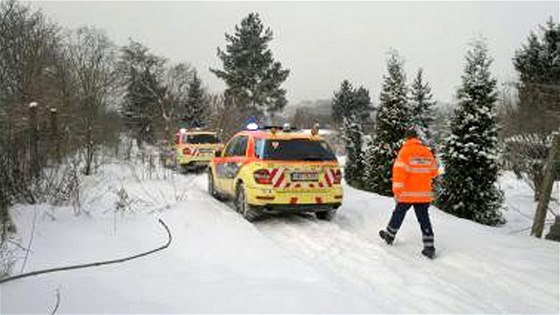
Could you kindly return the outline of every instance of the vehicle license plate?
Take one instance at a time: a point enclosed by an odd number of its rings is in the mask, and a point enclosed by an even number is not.
[[[315,172],[297,172],[291,174],[291,180],[294,181],[317,181],[318,179],[318,174]]]

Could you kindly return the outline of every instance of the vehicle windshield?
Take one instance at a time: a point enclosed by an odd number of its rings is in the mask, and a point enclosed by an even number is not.
[[[185,134],[183,140],[184,143],[195,144],[214,144],[219,143],[219,140],[215,134]]]
[[[255,151],[258,157],[265,160],[317,161],[329,161],[336,160],[336,156],[325,141],[317,141],[306,139],[284,139],[280,140],[272,139],[259,139],[256,143]]]

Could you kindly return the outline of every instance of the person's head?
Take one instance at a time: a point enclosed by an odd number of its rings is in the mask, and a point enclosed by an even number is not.
[[[415,128],[413,127],[409,127],[411,128],[407,128],[406,132],[405,130],[405,135],[406,139],[417,138],[418,138],[418,134]]]

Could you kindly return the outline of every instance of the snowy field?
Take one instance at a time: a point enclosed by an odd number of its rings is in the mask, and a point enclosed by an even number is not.
[[[156,221],[162,217],[173,233],[173,244],[164,251],[121,264],[41,275],[2,284],[0,288],[0,313],[48,313],[54,309],[59,295],[58,313],[489,313],[559,314],[560,244],[528,237],[535,205],[529,187],[509,173],[500,180],[510,209],[506,215],[509,223],[497,229],[456,218],[431,207],[438,256],[433,262],[421,256],[421,235],[413,213],[409,213],[394,246],[390,247],[381,242],[376,233],[387,223],[394,204],[393,199],[344,187],[345,199],[336,218],[331,222],[319,221],[312,216],[271,217],[253,224],[247,222],[228,205],[212,199],[206,192],[207,179],[204,174],[183,175],[158,168],[149,172],[144,166],[113,163],[102,166],[97,175],[84,179],[80,208],[39,205],[20,205],[12,208],[21,244],[31,248],[24,267],[25,271],[118,258],[154,248],[166,242],[166,233]],[[119,190],[128,196],[120,210],[115,207]],[[14,268],[13,274],[22,272],[22,258]]]

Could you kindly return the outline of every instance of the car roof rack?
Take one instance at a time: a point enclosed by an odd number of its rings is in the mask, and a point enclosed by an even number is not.
[[[263,130],[267,130],[276,129],[282,131],[286,131],[286,129],[284,126],[276,125],[264,125],[266,126],[262,126],[258,129]],[[296,131],[300,130],[300,129],[294,126],[290,126],[288,131]]]

